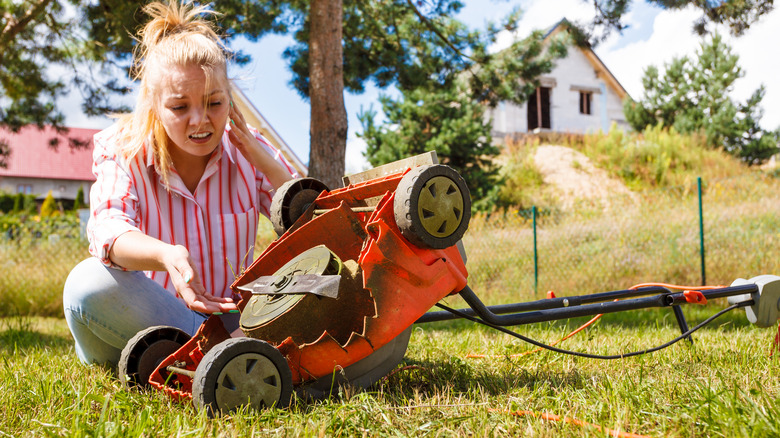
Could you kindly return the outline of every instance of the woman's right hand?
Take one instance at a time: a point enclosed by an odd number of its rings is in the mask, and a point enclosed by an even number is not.
[[[147,270],[160,271],[164,268],[168,273],[178,294],[192,310],[209,314],[216,312],[228,312],[238,310],[236,305],[231,298],[216,297],[205,290],[200,275],[195,268],[187,248],[181,245],[171,245],[137,231],[131,231],[118,236],[110,251],[110,259],[114,264],[129,270]]]
[[[216,312],[226,313],[239,310],[231,298],[216,297],[205,290],[200,275],[194,267],[187,248],[181,245],[176,245],[166,252],[163,262],[177,292],[191,310],[209,314]]]

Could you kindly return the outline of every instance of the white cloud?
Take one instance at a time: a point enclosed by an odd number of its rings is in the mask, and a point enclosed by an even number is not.
[[[492,53],[505,49],[515,40],[527,37],[534,30],[547,30],[564,18],[570,21],[587,21],[593,18],[593,7],[588,3],[578,0],[560,0],[555,2],[555,7],[550,7],[550,2],[539,1],[523,2],[521,6],[523,13],[518,23],[517,30],[513,32],[503,31],[498,34],[494,45],[490,49]]]
[[[757,88],[762,84],[766,87],[766,93],[761,105],[765,111],[762,126],[766,129],[775,129],[780,127],[780,59],[777,55],[777,49],[774,45],[780,41],[780,9],[776,9],[758,23],[752,26],[744,36],[737,38],[730,38],[730,43],[740,57],[739,64],[746,75],[736,83],[734,92],[735,96],[742,100],[746,99]]]
[[[662,11],[654,18],[652,35],[646,40],[634,42],[614,50],[607,46],[597,47],[596,52],[633,98],[641,98],[643,91],[641,80],[644,69],[651,64],[661,69],[675,58],[686,56],[693,57],[700,46],[702,39],[691,31],[693,23],[702,13],[692,7],[679,11]],[[766,85],[766,94],[761,106],[766,110],[761,125],[766,129],[774,129],[780,126],[780,77],[777,73],[780,69],[780,58],[772,55],[771,45],[778,41],[780,24],[780,11],[775,10],[756,24],[742,37],[732,37],[724,26],[719,28],[720,32],[740,57],[739,64],[746,76],[736,82],[733,97],[743,103],[760,84]]]
[[[348,175],[361,172],[370,168],[371,166],[363,155],[363,153],[366,149],[366,142],[360,138],[350,138],[347,142],[346,150],[345,173]]]
[[[609,46],[599,47],[594,50],[632,97],[639,98],[642,94],[641,78],[645,68],[650,65],[655,65],[662,69],[664,63],[669,63],[673,58],[691,55],[699,45],[699,38],[692,33],[692,23],[700,14],[690,8],[682,11],[662,11],[657,15],[653,24],[653,32],[649,39],[628,44],[612,51]]]

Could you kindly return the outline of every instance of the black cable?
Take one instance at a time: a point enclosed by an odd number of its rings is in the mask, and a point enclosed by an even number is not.
[[[543,348],[556,352],[566,354],[587,358],[608,360],[625,358],[654,352],[670,346],[688,336],[711,322],[715,319],[732,310],[753,304],[753,299],[739,303],[737,303],[722,310],[679,336],[668,342],[659,346],[639,351],[616,355],[599,355],[584,353],[561,349],[534,340],[506,328],[489,323],[481,319],[472,317],[464,313],[439,303],[435,305],[460,317],[495,329],[534,345]]]

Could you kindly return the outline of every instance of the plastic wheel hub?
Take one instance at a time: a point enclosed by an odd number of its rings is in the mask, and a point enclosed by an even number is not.
[[[450,179],[444,176],[438,176],[428,180],[421,191],[418,203],[418,212],[422,225],[426,232],[436,237],[447,237],[453,234],[458,228],[463,218],[463,196],[457,185]]]
[[[456,244],[466,232],[471,214],[471,201],[468,188],[462,177],[453,169],[444,165],[432,165],[413,168],[403,176],[397,187],[393,204],[393,210],[395,221],[402,235],[410,242],[420,248],[444,249]]]
[[[246,353],[236,357],[226,364],[218,376],[215,395],[218,406],[235,406],[248,405],[257,410],[272,406],[279,401],[282,391],[280,374],[275,365],[267,357],[257,353]]]

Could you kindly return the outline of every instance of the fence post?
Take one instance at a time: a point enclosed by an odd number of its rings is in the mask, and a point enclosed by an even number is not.
[[[698,195],[699,219],[700,248],[701,270],[701,283],[703,286],[707,284],[706,281],[705,258],[704,228],[703,219],[702,196],[702,181],[701,177],[697,177]]]
[[[536,296],[538,296],[538,264],[537,241],[537,225],[536,227],[537,210],[536,206],[532,206],[533,237],[534,253],[534,291]]]

